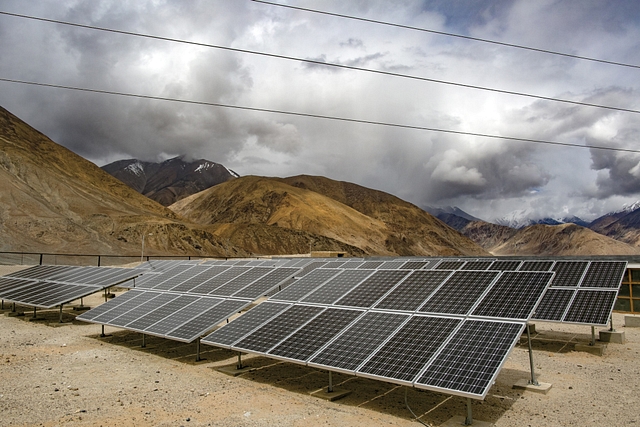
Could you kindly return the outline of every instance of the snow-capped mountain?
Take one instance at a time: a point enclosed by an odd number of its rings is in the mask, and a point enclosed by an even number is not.
[[[589,223],[576,216],[558,217],[545,217],[541,218],[528,209],[514,211],[509,214],[502,217],[498,218],[493,221],[496,224],[518,229],[537,224],[554,225],[558,225],[567,223],[571,223],[586,227],[590,224]]]
[[[144,195],[166,206],[170,205],[178,200],[223,182],[238,178],[238,174],[220,164],[202,159],[186,162],[183,157],[177,157],[158,163],[141,161],[136,159],[132,159],[117,161],[102,167],[102,169]]]

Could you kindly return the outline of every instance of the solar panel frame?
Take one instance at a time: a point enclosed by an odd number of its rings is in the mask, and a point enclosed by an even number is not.
[[[412,312],[418,310],[435,290],[453,274],[453,271],[441,270],[414,270],[389,293],[373,306],[377,309],[403,311]]]
[[[566,261],[561,260],[556,261],[552,269],[555,273],[551,286],[556,287],[578,287],[582,280],[586,272],[589,265],[589,261]]]
[[[613,289],[578,289],[567,310],[563,319],[563,323],[570,323],[583,324],[595,326],[607,326],[617,297],[617,290]]]
[[[334,277],[300,300],[303,303],[314,303],[318,304],[331,305],[336,301],[340,299],[347,293],[360,283],[369,277],[375,272],[372,270],[364,270],[352,269],[346,270],[340,269],[340,274]]]
[[[518,271],[551,271],[554,264],[554,260],[525,260],[519,267]]]
[[[433,293],[421,306],[418,311],[422,313],[465,315],[471,312],[480,297],[488,290],[501,274],[501,272],[493,271],[475,271],[457,270],[444,282]]]
[[[627,267],[627,261],[592,261],[589,265],[580,284],[580,288],[604,288],[619,289],[622,279]]]
[[[561,322],[565,315],[578,289],[556,288],[549,288],[538,305],[532,318],[534,320],[557,322]]]
[[[128,301],[143,294],[146,291],[140,290],[130,290],[119,296],[85,312],[75,318],[78,320],[87,321],[87,322],[103,314],[119,305]]]
[[[223,299],[213,297],[194,295],[199,299],[145,329],[144,332],[151,335],[166,337],[169,332],[180,327],[192,319],[215,306],[223,301]]]
[[[280,285],[293,278],[300,269],[296,268],[279,267],[274,269],[232,295],[233,297],[242,298],[246,298],[254,300],[266,294]]]
[[[399,283],[407,277],[410,272],[405,270],[376,270],[373,274],[368,277],[341,298],[333,303],[335,305],[364,308],[368,308],[373,306]]]
[[[295,302],[300,300],[340,273],[342,270],[321,268],[313,271],[308,274],[272,296],[269,300]]]

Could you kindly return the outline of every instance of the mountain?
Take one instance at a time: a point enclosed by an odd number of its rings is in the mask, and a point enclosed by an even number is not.
[[[635,246],[640,246],[640,207],[638,202],[632,205],[626,206],[620,211],[611,213],[597,219],[590,224],[590,228],[599,233],[612,238],[629,244]]]
[[[441,214],[442,215],[454,215],[460,217],[469,221],[481,221],[481,219],[475,217],[469,214],[461,209],[457,207],[450,206],[444,207],[439,207],[427,206],[423,209],[432,215],[439,218]]]
[[[589,223],[576,216],[554,217],[545,217],[541,218],[536,216],[532,211],[528,209],[516,210],[502,217],[498,218],[493,221],[496,224],[513,228],[519,229],[537,224],[548,225],[575,224],[584,227],[589,226]]]
[[[34,252],[88,254],[140,255],[142,235],[152,233],[146,240],[147,254],[172,254],[224,256],[241,255],[247,253],[218,239],[204,227],[187,222],[168,209],[133,190],[95,165],[54,142],[0,106],[0,237],[0,250]]]
[[[611,224],[636,211],[640,208],[640,201],[635,202],[635,203],[627,205],[623,205],[622,209],[612,212],[606,214],[596,219],[587,226],[594,231],[605,234],[604,229]]]
[[[342,250],[354,255],[488,255],[483,249],[421,209],[392,195],[353,184],[335,181],[324,177],[301,176],[286,178],[270,178],[246,176],[221,184],[181,200],[170,206],[174,212],[196,223],[215,226],[217,235],[249,250],[273,253],[304,253],[313,250]],[[277,241],[278,245],[270,244]]]
[[[237,178],[237,174],[220,164],[202,159],[189,162],[185,161],[184,157],[180,156],[158,163],[140,161],[135,159],[122,160],[111,163],[102,167],[102,169],[140,193],[156,201],[164,206],[168,206],[185,197],[226,181]]]
[[[491,252],[492,248],[502,245],[519,232],[517,229],[481,221],[471,221],[459,230],[460,232],[485,249]]]
[[[589,229],[573,224],[549,225],[536,224],[519,230],[507,240],[500,242],[493,246],[485,248],[495,255],[516,255],[571,256],[608,255],[640,255],[640,249],[597,233]]]

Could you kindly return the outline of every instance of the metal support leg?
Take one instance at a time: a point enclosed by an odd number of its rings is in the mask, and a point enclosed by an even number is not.
[[[327,391],[329,393],[333,392],[333,386],[332,375],[332,371],[329,371],[329,385]]]
[[[472,405],[471,398],[467,398],[467,414],[464,423],[464,425],[472,425],[473,421],[472,412]]]
[[[83,303],[83,299],[81,296],[80,301],[80,306],[81,308],[84,307]]]
[[[609,331],[611,332],[615,332],[615,330],[613,324],[613,317],[611,314],[610,321],[610,327]]]
[[[526,327],[528,342],[529,356],[530,362],[531,378],[529,382],[529,384],[536,386],[539,386],[539,382],[538,384],[536,377],[535,379],[535,374],[533,356],[531,340],[529,326],[527,323]]]
[[[12,312],[16,312],[16,304],[17,303],[13,302],[12,307]]]
[[[143,333],[142,336],[142,343],[141,347],[144,348],[146,347],[146,334]]]
[[[100,337],[104,337],[106,336],[104,330],[104,325],[101,325],[101,333]]]
[[[196,362],[198,362],[202,360],[200,356],[200,338],[198,338],[196,342],[197,351],[196,358]]]
[[[34,305],[33,315],[33,319],[36,319],[37,317],[36,312],[36,308]]]
[[[1,309],[4,310],[4,300],[2,300],[1,303]]]
[[[236,367],[239,371],[239,369],[243,369],[243,366],[241,358],[241,354],[242,353],[238,352],[238,358]]]
[[[595,327],[593,326],[591,326],[591,335],[592,335],[590,344],[588,345],[593,346],[595,345]]]
[[[59,313],[59,323],[63,323],[62,316],[63,305],[61,303]]]

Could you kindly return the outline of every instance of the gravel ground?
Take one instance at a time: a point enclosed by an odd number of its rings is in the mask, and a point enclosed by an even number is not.
[[[410,389],[396,385],[333,373],[334,386],[353,391],[350,395],[335,402],[324,401],[309,394],[327,385],[328,375],[323,371],[255,356],[245,356],[242,360],[256,370],[234,377],[218,372],[215,368],[235,364],[237,357],[233,352],[203,345],[200,356],[206,359],[196,363],[196,346],[147,336],[147,347],[141,348],[141,334],[105,327],[108,337],[100,337],[101,326],[74,321],[75,311],[65,306],[62,325],[58,323],[59,310],[37,311],[42,320],[31,321],[32,310],[27,308],[25,317],[10,317],[10,306],[6,303],[0,319],[0,426],[7,426],[291,426],[322,425],[357,426],[386,425],[409,426],[419,425],[405,406],[405,393],[410,407],[426,425],[439,425],[453,416],[466,414],[466,400],[459,397]],[[474,419],[492,422],[497,426],[607,426],[640,425],[640,329],[623,327],[624,315],[614,314],[614,326],[626,334],[626,344],[609,344],[603,357],[573,350],[575,343],[589,343],[590,327],[537,323],[533,341],[535,368],[539,380],[554,385],[547,395],[512,389],[514,382],[530,377],[528,347],[525,339],[515,348],[485,400],[472,402]],[[84,299],[84,304],[94,306],[101,303],[101,295]]]

